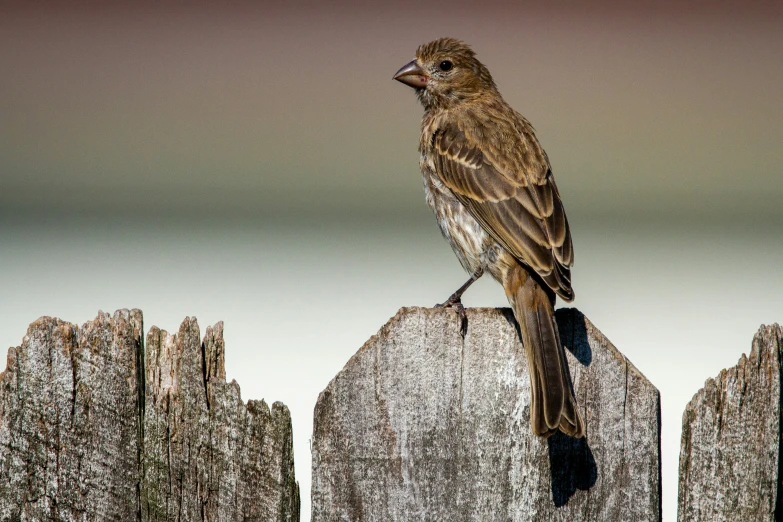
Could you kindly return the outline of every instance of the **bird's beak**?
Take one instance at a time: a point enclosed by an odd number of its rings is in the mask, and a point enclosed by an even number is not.
[[[425,72],[420,68],[415,59],[414,59],[397,71],[393,77],[393,79],[415,88],[425,88],[429,78]]]

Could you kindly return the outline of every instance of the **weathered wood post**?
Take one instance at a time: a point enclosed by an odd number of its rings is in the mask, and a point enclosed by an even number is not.
[[[38,520],[141,521],[197,520],[298,522],[299,518],[299,491],[294,475],[291,424],[289,410],[279,402],[270,408],[262,401],[242,402],[237,382],[225,383],[222,322],[207,330],[202,343],[195,318],[186,319],[175,336],[153,327],[147,336],[146,353],[142,341],[142,313],[138,310],[119,310],[112,316],[103,313],[81,327],[45,316],[32,324],[19,347],[9,349],[7,370],[0,374],[0,521]]]
[[[358,351],[321,394],[316,405],[312,446],[313,459],[312,522],[360,521],[365,522],[418,521],[659,521],[660,517],[660,402],[658,390],[576,309],[557,311],[561,339],[566,348],[575,391],[586,422],[586,437],[577,441],[559,433],[546,440],[533,436],[529,422],[530,391],[526,360],[510,309],[469,309],[467,336],[461,338],[459,319],[452,310],[404,308]]]
[[[736,367],[723,371],[714,379],[708,379],[703,389],[696,393],[684,411],[679,470],[678,518],[679,522],[747,521],[762,522],[783,520],[783,444],[781,396],[781,373],[783,369],[783,329],[776,324],[771,326],[762,326],[754,338],[749,356],[742,355]]]

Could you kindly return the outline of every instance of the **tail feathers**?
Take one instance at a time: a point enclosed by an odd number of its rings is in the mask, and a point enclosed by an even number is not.
[[[559,339],[552,303],[543,288],[520,266],[519,272],[524,272],[523,277],[511,277],[506,285],[506,290],[516,318],[518,322],[528,360],[531,385],[531,421],[533,432],[542,437],[548,437],[559,429],[570,436],[578,438],[584,435],[584,426],[572,390],[565,353]]]

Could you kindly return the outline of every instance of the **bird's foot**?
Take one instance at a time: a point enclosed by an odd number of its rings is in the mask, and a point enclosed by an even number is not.
[[[466,309],[461,301],[461,295],[456,293],[451,296],[443,303],[435,305],[435,308],[451,308],[457,313],[460,319],[460,335],[464,338],[467,332],[467,323],[468,325]]]

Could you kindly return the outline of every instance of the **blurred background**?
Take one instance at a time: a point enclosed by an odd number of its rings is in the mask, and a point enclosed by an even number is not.
[[[427,2],[334,3],[314,6],[292,2],[151,3],[39,2],[0,5],[0,350],[20,344],[28,324],[44,314],[83,324],[101,310],[142,308],[147,323],[175,332],[185,315],[196,315],[202,327],[225,320],[227,378],[239,381],[244,399],[282,400],[291,408],[304,521],[309,520],[310,452],[313,408],[318,395],[352,354],[401,307],[441,302],[466,279],[423,200],[417,149],[421,111],[410,88],[390,80],[395,71],[412,58],[417,45],[447,34],[469,41],[491,71],[505,99],[532,122],[549,156],[568,213],[575,244],[574,303],[660,389],[662,398],[664,520],[675,520],[682,409],[707,378],[736,363],[761,323],[783,322],[783,35],[783,3],[779,2],[553,2],[481,3],[434,0]],[[463,299],[468,306],[506,306],[502,288],[485,277]]]

